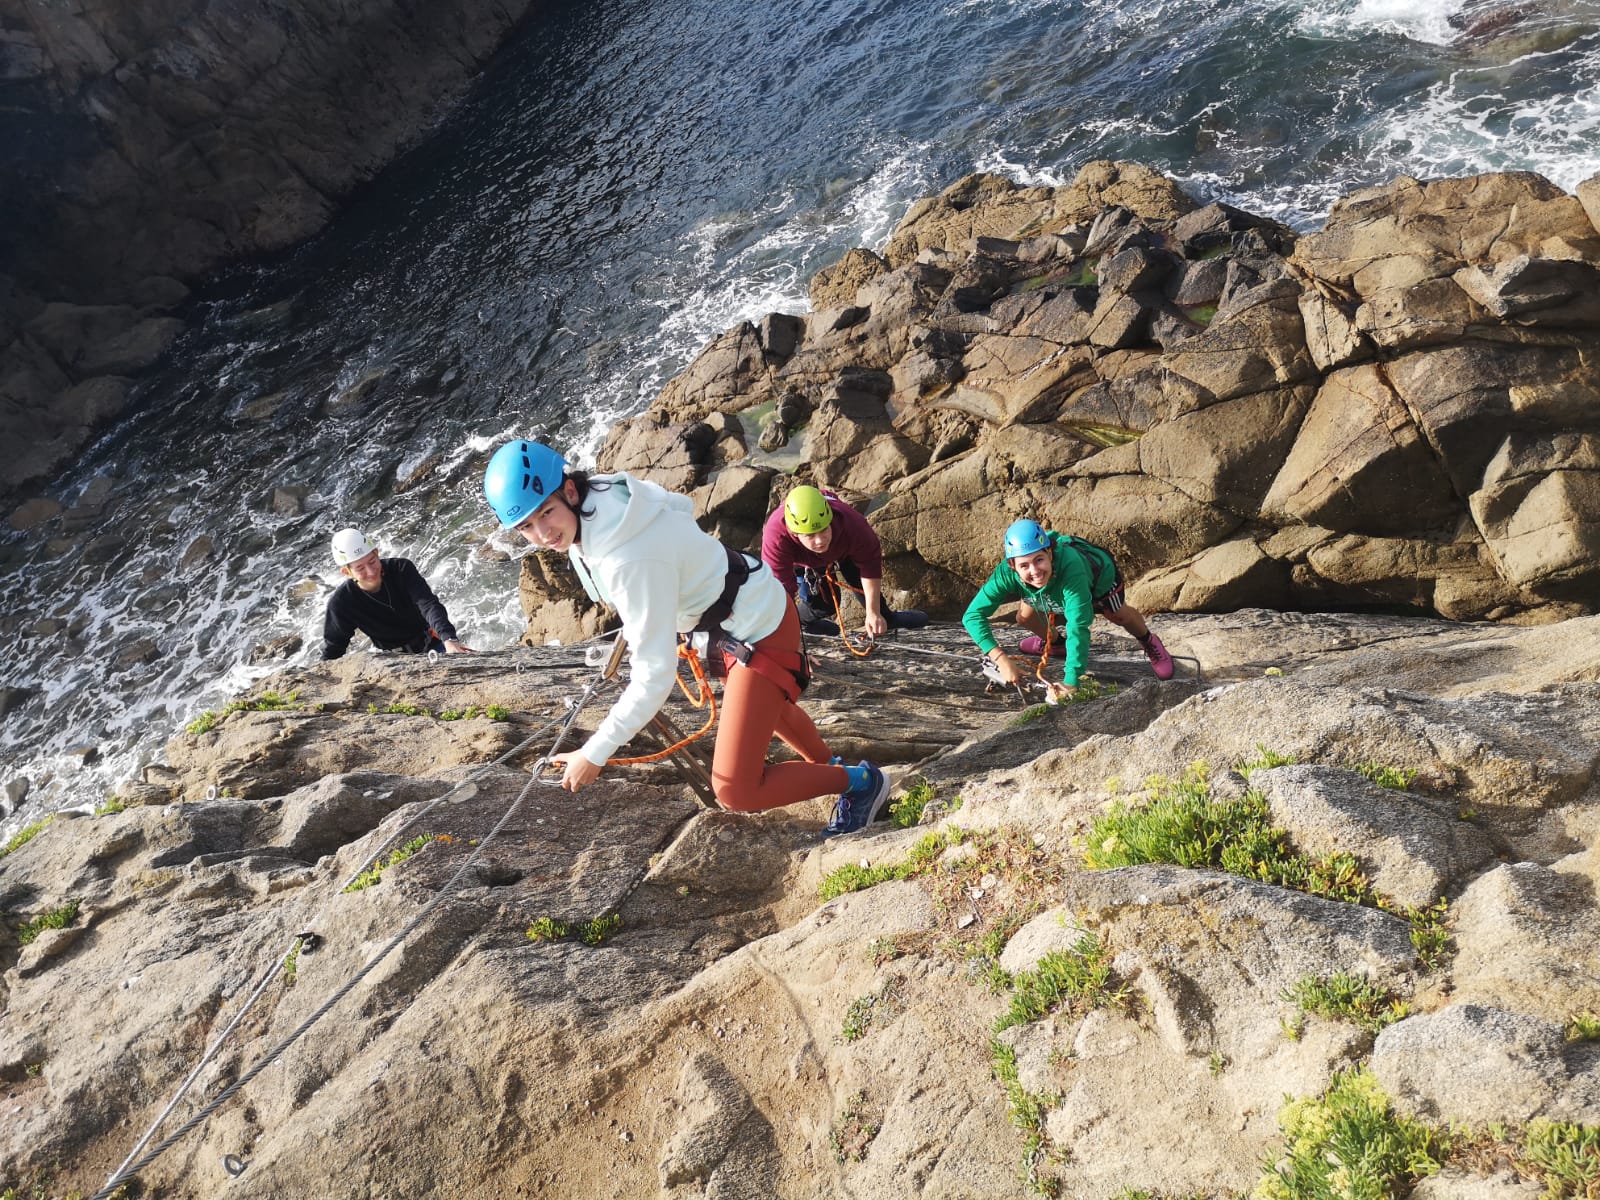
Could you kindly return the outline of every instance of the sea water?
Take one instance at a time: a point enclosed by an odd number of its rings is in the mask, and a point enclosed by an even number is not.
[[[494,535],[477,476],[485,451],[507,437],[541,437],[583,462],[617,419],[639,412],[707,340],[738,321],[805,309],[809,277],[854,245],[881,248],[910,203],[977,169],[1029,183],[1062,183],[1093,158],[1135,159],[1170,174],[1200,200],[1220,199],[1310,230],[1347,191],[1396,178],[1531,169],[1570,189],[1600,167],[1600,0],[1525,1],[1508,24],[1501,5],[1432,0],[811,0],[782,10],[730,0],[589,0],[542,6],[498,56],[467,101],[347,204],[323,235],[272,261],[236,266],[195,294],[188,333],[139,385],[129,414],[42,491],[70,506],[93,485],[111,492],[95,524],[61,545],[59,527],[5,533],[0,686],[32,686],[40,694],[4,718],[1,775],[34,783],[20,820],[57,806],[90,806],[156,756],[172,732],[279,664],[247,666],[251,646],[291,634],[304,638],[300,661],[318,655],[322,609],[336,578],[326,550],[332,531],[352,523],[421,567],[470,645],[493,650],[517,639],[516,564],[477,553]],[[115,667],[116,653],[143,638],[156,643],[154,660]],[[305,489],[303,513],[275,513],[273,488]],[[179,561],[203,534],[215,551],[187,569]]]

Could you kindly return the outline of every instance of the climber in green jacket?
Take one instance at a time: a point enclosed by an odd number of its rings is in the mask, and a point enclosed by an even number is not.
[[[1126,602],[1122,576],[1112,556],[1104,549],[1079,539],[1044,530],[1035,520],[1019,520],[1008,527],[1004,540],[1004,557],[967,608],[962,622],[981,651],[994,662],[1003,680],[1015,686],[1025,682],[1025,666],[999,648],[988,620],[1001,605],[1020,600],[1016,621],[1032,632],[1017,647],[1024,655],[1044,655],[1053,636],[1052,622],[1059,624],[1065,662],[1062,684],[1046,684],[1055,701],[1072,697],[1087,660],[1089,628],[1096,612],[1129,631],[1140,643],[1157,677],[1164,680],[1173,675],[1173,661],[1138,609]]]

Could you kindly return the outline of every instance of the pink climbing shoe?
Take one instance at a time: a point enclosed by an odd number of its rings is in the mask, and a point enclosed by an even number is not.
[[[1150,661],[1154,673],[1160,680],[1168,680],[1174,675],[1174,663],[1158,636],[1152,631],[1149,635],[1148,640],[1142,643],[1145,652]]]
[[[1037,635],[1028,635],[1019,640],[1018,647],[1018,653],[1026,657],[1035,657],[1044,653],[1045,647],[1044,639]],[[1051,645],[1051,658],[1056,657],[1059,652],[1059,641]]]

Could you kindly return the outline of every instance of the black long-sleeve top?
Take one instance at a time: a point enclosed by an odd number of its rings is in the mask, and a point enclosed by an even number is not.
[[[330,597],[325,615],[323,660],[336,659],[344,655],[355,632],[364,632],[379,649],[421,652],[427,648],[430,631],[442,641],[458,639],[444,607],[410,560],[402,558],[380,558],[383,570],[379,589],[371,594],[362,590],[354,579],[347,579]]]

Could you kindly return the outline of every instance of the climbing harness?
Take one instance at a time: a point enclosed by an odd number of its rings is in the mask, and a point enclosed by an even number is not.
[[[681,674],[674,675],[679,688],[691,707],[696,709],[705,708],[708,713],[704,725],[692,734],[680,738],[660,751],[646,755],[607,759],[607,765],[637,765],[660,761],[688,746],[708,732],[715,724],[717,713],[715,697],[702,667],[698,654],[689,643],[679,643],[678,658],[687,660],[696,684],[698,695],[691,693]],[[620,647],[623,643],[620,633],[617,640]]]

